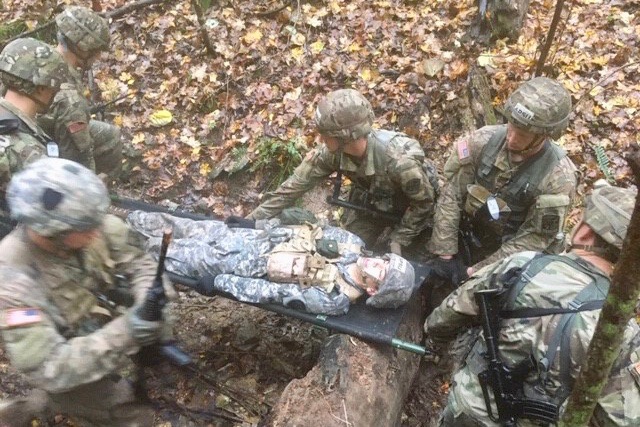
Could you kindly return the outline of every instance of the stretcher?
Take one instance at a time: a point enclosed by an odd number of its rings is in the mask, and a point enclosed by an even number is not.
[[[351,335],[362,340],[385,345],[422,355],[430,353],[424,346],[395,338],[408,310],[408,305],[403,306],[396,309],[386,309],[372,308],[364,304],[352,304],[346,314],[339,316],[318,315],[276,304],[247,304],[322,327],[334,332]],[[181,217],[197,220],[203,220],[220,219],[179,210],[171,209],[135,200],[112,196],[112,203],[117,207],[128,210],[141,210],[149,212],[162,212]],[[429,285],[430,266],[410,261],[415,270],[416,293],[418,293],[421,287]],[[167,273],[173,282],[192,288],[197,284],[196,279],[171,273]],[[218,291],[216,295],[237,301],[233,296]]]

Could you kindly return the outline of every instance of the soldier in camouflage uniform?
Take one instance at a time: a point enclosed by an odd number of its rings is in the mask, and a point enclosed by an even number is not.
[[[388,249],[399,255],[426,227],[432,218],[437,180],[434,170],[426,160],[423,150],[418,142],[401,133],[372,129],[374,114],[370,103],[357,91],[350,89],[333,91],[319,101],[316,111],[316,125],[325,144],[310,152],[289,178],[275,191],[266,195],[265,199],[247,218],[260,219],[273,217],[286,207],[291,206],[298,197],[335,172],[345,175],[353,182],[349,200],[355,204],[369,208],[369,212],[349,210],[345,223],[347,229],[361,237],[371,249]],[[373,208],[396,217],[397,221],[372,213]],[[388,227],[391,234],[382,232]]]
[[[0,78],[6,91],[0,102],[0,193],[4,193],[13,173],[19,171],[27,164],[48,154],[57,157],[57,146],[35,122],[36,113],[46,111],[51,103],[55,94],[66,77],[66,65],[59,54],[48,45],[35,39],[26,38],[16,40],[8,44],[0,54]]]
[[[565,217],[577,186],[576,168],[563,150],[551,139],[559,136],[566,129],[571,108],[571,97],[560,83],[544,77],[538,77],[522,84],[507,100],[505,109],[508,125],[486,126],[456,141],[444,170],[446,183],[440,196],[434,219],[435,225],[428,247],[429,251],[439,256],[434,262],[434,268],[445,278],[457,284],[475,270],[522,250],[546,250],[556,253],[561,247],[562,234]],[[459,231],[464,233],[466,245],[459,246]]]
[[[277,303],[318,314],[341,315],[348,311],[350,303],[367,296],[366,304],[375,307],[397,307],[407,302],[415,287],[414,269],[406,260],[394,254],[388,254],[383,257],[366,257],[361,255],[363,241],[352,233],[336,227],[307,224],[283,226],[277,218],[257,221],[259,229],[247,228],[229,228],[223,221],[207,220],[195,221],[166,214],[135,211],[127,216],[128,225],[148,239],[146,247],[149,253],[158,254],[162,231],[168,227],[172,229],[174,238],[167,254],[166,267],[168,271],[184,276],[200,279],[194,289],[205,295],[213,295],[214,291],[230,294],[240,301],[252,303]]]
[[[67,67],[59,54],[46,44],[34,39],[25,38],[16,40],[8,44],[0,54],[0,80],[5,92],[0,101],[0,239],[13,229],[4,198],[4,193],[13,173],[19,171],[27,164],[45,155],[58,156],[58,147],[35,122],[36,113],[46,111],[65,76]]]
[[[117,178],[120,173],[122,165],[122,145],[119,128],[111,124],[91,119],[90,104],[84,95],[85,91],[81,73],[90,68],[94,60],[109,47],[110,39],[108,21],[86,7],[70,6],[56,17],[58,45],[56,49],[64,58],[68,65],[70,77],[62,86],[47,114],[38,117],[38,123],[61,144],[61,156],[81,163],[97,173],[106,175],[112,180]]]
[[[478,322],[479,309],[474,298],[474,292],[485,289],[504,290],[498,307],[500,319],[496,335],[500,359],[510,369],[532,360],[522,385],[521,397],[556,403],[560,408],[569,395],[587,351],[597,323],[600,309],[607,295],[613,266],[618,257],[630,221],[637,190],[606,186],[595,189],[587,201],[582,219],[572,232],[568,252],[558,255],[524,252],[512,255],[479,271],[451,294],[425,321],[427,336],[437,344],[450,340],[458,333]],[[636,320],[632,318],[625,333],[624,343],[596,412],[599,426],[635,426],[640,424],[640,329]],[[490,419],[478,375],[487,369],[487,347],[482,332],[461,369],[454,374],[452,390],[441,420],[441,426],[502,426]],[[523,417],[517,420],[518,426],[541,425]],[[495,403],[490,396],[489,401],[496,415]]]
[[[38,391],[28,397],[0,402],[0,426],[29,426],[31,418],[57,412],[69,413],[75,425],[108,426],[152,426],[153,412],[134,398],[131,385],[115,373],[142,347],[159,341],[168,323],[143,321],[135,312],[143,302],[155,276],[156,265],[151,258],[133,244],[134,238],[121,220],[106,214],[109,199],[106,187],[94,173],[80,164],[64,159],[44,158],[33,163],[14,176],[6,193],[12,216],[20,225],[0,242],[0,342],[13,367],[23,373]],[[113,295],[133,306],[101,304],[103,298],[114,300]]]

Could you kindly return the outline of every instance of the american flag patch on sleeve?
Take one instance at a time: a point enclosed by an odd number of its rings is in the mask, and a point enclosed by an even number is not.
[[[11,309],[4,312],[5,323],[6,327],[15,327],[24,326],[41,322],[43,319],[42,311],[37,308],[18,308],[16,309]]]
[[[468,141],[465,139],[463,139],[458,142],[457,147],[458,158],[461,160],[465,160],[466,159],[470,156],[470,152],[468,146]]]

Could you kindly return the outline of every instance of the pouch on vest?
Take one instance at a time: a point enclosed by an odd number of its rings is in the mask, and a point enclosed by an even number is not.
[[[570,199],[568,195],[564,194],[559,194],[555,195],[542,195],[537,198],[534,210],[534,223],[537,232],[546,236],[554,236],[563,230],[565,215],[570,204]]]
[[[281,283],[291,283],[296,281],[300,277],[304,277],[308,269],[307,262],[309,257],[304,253],[282,252],[277,252],[269,255],[267,263],[267,275],[270,281]]]
[[[493,195],[484,187],[477,184],[469,184],[467,187],[467,195],[465,203],[465,211],[472,219],[480,209],[486,206],[487,202]],[[508,218],[509,214],[511,210],[505,201],[498,197],[493,198],[497,204],[497,207],[499,211],[499,219]]]
[[[320,239],[316,241],[316,251],[321,255],[328,258],[335,258],[340,255],[337,241],[332,239]]]
[[[335,278],[337,275],[337,267],[329,263],[319,255],[312,256],[305,253],[287,252],[270,253],[267,263],[267,276],[269,280],[278,283],[298,283],[301,287],[318,286],[330,293],[335,285]]]

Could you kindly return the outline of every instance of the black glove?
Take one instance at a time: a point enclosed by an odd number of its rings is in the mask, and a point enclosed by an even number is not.
[[[208,296],[214,296],[214,282],[216,276],[212,275],[205,275],[199,279],[193,287],[194,290],[203,295]]]
[[[430,261],[429,264],[433,269],[433,273],[442,279],[450,281],[456,287],[461,283],[468,278],[467,272],[467,268],[462,261],[460,257],[455,256],[451,259],[445,259],[438,257]]]
[[[230,228],[242,228],[255,229],[256,220],[249,219],[238,216],[231,215],[225,220],[225,224]]]

